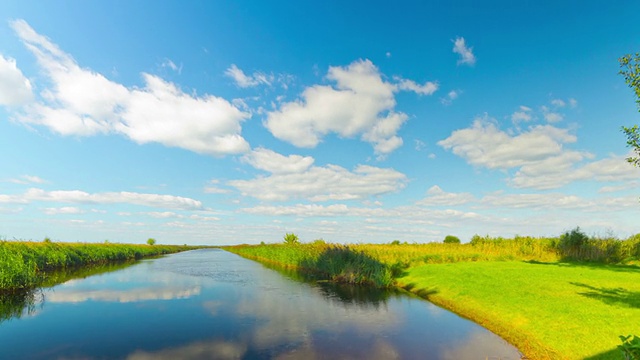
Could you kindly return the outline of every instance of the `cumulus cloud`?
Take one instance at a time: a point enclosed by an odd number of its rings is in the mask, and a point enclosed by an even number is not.
[[[540,162],[528,164],[520,168],[509,182],[512,186],[520,188],[552,189],[557,188],[575,181],[584,180],[592,180],[602,182],[611,182],[640,180],[640,175],[636,169],[628,165],[625,160],[625,156],[619,156],[613,155],[607,158],[594,161],[583,164],[577,165],[577,163],[586,157],[576,152],[567,152],[561,156],[550,158]]]
[[[293,155],[285,156],[268,149],[262,148],[258,148],[253,150],[242,158],[245,162],[257,169],[263,170],[275,174],[298,173],[306,171],[314,162],[314,158],[310,156],[305,157],[298,155]]]
[[[577,138],[566,130],[547,125],[534,126],[517,135],[511,135],[499,129],[496,124],[485,117],[476,119],[470,128],[463,129],[454,131],[448,138],[438,142],[440,146],[467,160],[470,164],[495,169],[506,169],[521,166],[560,155],[563,151],[563,144],[576,142]]]
[[[61,135],[89,136],[101,133],[114,133],[123,135],[138,143],[156,142],[171,147],[178,147],[199,153],[218,156],[222,155],[243,153],[249,150],[249,145],[241,135],[241,122],[250,116],[224,99],[210,95],[200,96],[185,93],[175,85],[154,75],[142,73],[145,86],[141,88],[129,88],[109,80],[101,74],[80,67],[72,57],[64,52],[47,38],[37,33],[23,19],[10,22],[13,29],[26,46],[35,56],[49,84],[42,93],[40,101],[25,108],[25,112],[15,117],[18,121],[28,124],[42,125]]]
[[[550,123],[555,123],[560,121],[564,119],[563,115],[557,112],[551,111],[548,107],[544,106],[542,106],[542,112],[545,120]],[[563,105],[564,107],[564,101],[563,103],[562,107]]]
[[[412,91],[420,95],[431,95],[438,90],[439,86],[437,82],[426,82],[421,85],[412,80],[400,78],[401,77],[393,77],[397,81],[397,85],[400,90]]]
[[[528,122],[532,120],[532,109],[528,107],[524,106],[520,106],[518,111],[514,112],[511,116],[511,119],[513,123],[526,122]]]
[[[228,185],[235,187],[244,195],[267,201],[287,201],[291,199],[306,199],[312,201],[345,200],[363,199],[396,191],[402,189],[406,184],[407,179],[405,175],[392,169],[379,168],[365,165],[358,165],[353,172],[336,165],[328,165],[324,167],[312,167],[303,172],[295,173],[275,173],[269,176],[246,180],[237,180],[229,181]]]
[[[330,133],[335,133],[342,137],[351,138],[358,136],[363,140],[372,143],[378,156],[388,154],[402,145],[403,141],[396,133],[408,118],[406,114],[394,110],[396,103],[394,93],[400,90],[410,90],[422,94],[430,94],[437,89],[437,84],[428,82],[421,86],[410,80],[400,79],[399,85],[385,81],[377,67],[370,60],[358,60],[345,67],[330,67],[326,79],[335,82],[335,86],[323,85],[315,85],[306,88],[298,100],[281,104],[279,109],[269,112],[264,125],[276,138],[289,142],[296,146],[312,148],[318,145],[322,137]]]
[[[202,203],[194,199],[170,195],[152,194],[129,192],[117,192],[89,193],[78,190],[69,190],[47,191],[36,188],[32,188],[20,195],[0,195],[0,202],[13,203],[27,203],[33,201],[58,202],[63,203],[90,204],[109,204],[122,203],[138,205],[161,208],[166,208],[184,210],[198,210],[203,208]]]
[[[503,170],[516,169],[515,174],[507,179],[508,184],[517,188],[554,189],[579,180],[588,180],[604,182],[619,181],[628,181],[640,179],[640,174],[626,163],[623,156],[612,155],[609,158],[593,161],[594,155],[583,151],[565,149],[564,145],[576,142],[577,138],[567,130],[547,125],[537,125],[515,134],[500,130],[495,123],[485,118],[475,120],[470,128],[454,131],[448,138],[438,142],[440,146],[467,160],[470,164],[491,169],[499,169]]]
[[[476,58],[472,51],[473,49],[472,47],[468,47],[465,43],[465,39],[462,37],[457,37],[454,42],[453,52],[461,56],[457,63],[458,65],[462,64],[466,64],[472,66],[476,63]]]
[[[32,101],[33,97],[32,91],[32,87],[30,82],[17,67],[15,59],[10,58],[6,58],[0,54],[0,105],[9,106],[18,106],[26,104]]]

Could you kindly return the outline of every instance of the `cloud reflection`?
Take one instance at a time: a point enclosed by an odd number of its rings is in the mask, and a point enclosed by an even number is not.
[[[89,290],[62,289],[51,292],[46,295],[46,301],[54,303],[78,303],[90,300],[97,301],[126,303],[153,300],[161,300],[184,299],[200,294],[201,290],[201,286],[195,286],[190,288],[142,288],[126,290]]]

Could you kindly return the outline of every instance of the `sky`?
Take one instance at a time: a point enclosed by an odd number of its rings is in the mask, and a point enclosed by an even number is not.
[[[633,93],[619,73],[618,57],[640,51],[639,1],[596,1],[426,1],[407,2],[353,1],[292,2],[288,1],[26,1],[3,3],[0,15],[0,239],[143,243],[150,237],[163,244],[231,244],[281,241],[285,233],[294,232],[304,242],[319,239],[340,243],[434,242],[453,234],[466,242],[475,234],[497,236],[557,236],[578,226],[589,235],[626,237],[640,232],[640,170],[624,161],[631,153],[620,127],[640,123]]]

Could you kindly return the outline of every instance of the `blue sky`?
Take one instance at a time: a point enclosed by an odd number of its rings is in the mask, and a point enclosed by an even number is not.
[[[633,93],[618,73],[618,57],[640,51],[639,3],[634,1],[585,1],[485,2],[480,6],[473,1],[437,2],[220,2],[78,1],[42,2],[23,1],[3,5],[0,11],[0,200],[0,236],[6,239],[137,242],[153,237],[161,243],[226,244],[280,241],[285,232],[296,232],[304,242],[320,238],[334,242],[440,241],[449,233],[467,241],[473,234],[555,236],[578,225],[589,234],[627,236],[640,232],[640,170],[623,161],[629,153],[620,126],[640,123]]]

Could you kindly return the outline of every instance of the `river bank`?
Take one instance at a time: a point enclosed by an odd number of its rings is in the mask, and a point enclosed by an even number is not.
[[[313,272],[320,278],[349,283],[361,283],[386,287],[400,287],[474,321],[514,344],[530,359],[622,359],[622,353],[616,348],[620,343],[618,336],[639,332],[634,320],[640,317],[640,266],[628,265],[567,261],[566,256],[556,250],[552,240],[504,240],[499,243],[454,245],[442,244],[408,245],[356,245],[348,246],[317,243],[292,245],[278,244],[228,247],[224,249],[251,259],[305,272]],[[593,255],[597,252],[592,248],[583,247],[572,251]],[[629,245],[620,243],[612,245],[621,248]],[[594,244],[605,249],[606,244]]]
[[[12,292],[30,289],[42,283],[48,274],[61,269],[70,268],[140,259],[145,257],[156,256],[194,249],[198,247],[170,245],[150,245],[103,243],[63,243],[46,241],[40,242],[18,241],[0,241],[0,262],[2,270],[0,274],[0,292]]]

